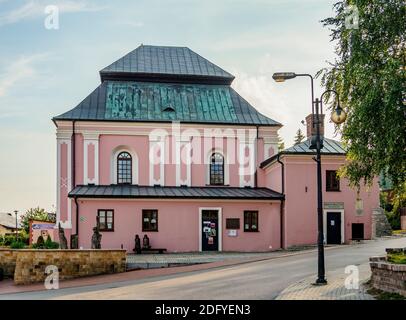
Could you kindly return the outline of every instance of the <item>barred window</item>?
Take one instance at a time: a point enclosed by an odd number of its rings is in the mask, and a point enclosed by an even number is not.
[[[224,157],[219,153],[214,153],[211,155],[210,162],[210,184],[213,185],[224,185]]]
[[[120,184],[131,184],[132,182],[132,159],[131,155],[127,152],[122,152],[118,155],[117,160],[117,183]]]

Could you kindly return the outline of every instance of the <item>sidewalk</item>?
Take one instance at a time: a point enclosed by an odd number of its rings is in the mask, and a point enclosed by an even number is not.
[[[282,293],[275,300],[374,300],[374,298],[366,292],[365,284],[369,279],[371,274],[369,264],[359,265],[359,289],[346,289],[345,284],[345,279],[350,275],[345,273],[344,268],[329,272],[328,272],[326,277],[328,281],[327,285],[321,286],[317,286],[313,285],[316,278],[316,275],[304,279],[291,285],[282,291]]]

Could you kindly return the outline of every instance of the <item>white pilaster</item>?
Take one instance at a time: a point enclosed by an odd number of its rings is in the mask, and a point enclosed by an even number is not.
[[[84,170],[84,184],[99,184],[99,133],[83,132],[83,145],[84,149],[83,152],[84,160],[83,158]],[[88,166],[88,153],[89,145],[93,145],[94,147],[94,178],[92,179],[88,178],[89,169]]]

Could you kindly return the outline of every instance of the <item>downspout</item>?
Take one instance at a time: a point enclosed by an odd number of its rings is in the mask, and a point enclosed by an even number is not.
[[[73,120],[72,125],[72,185],[73,189],[72,190],[76,187],[76,141],[75,128],[76,120]],[[77,197],[74,198],[76,210],[76,220],[75,222],[76,226],[75,228],[76,232],[75,237],[76,235],[76,242],[78,245],[79,229],[79,208],[77,200]]]
[[[280,210],[280,245],[281,249],[284,249],[284,242],[285,238],[284,229],[284,214],[285,202],[285,198],[281,199]],[[282,192],[281,192],[285,197],[285,181],[284,177],[285,175],[284,168],[284,164],[280,159],[280,155],[279,153],[277,157],[277,161],[281,166],[281,186]]]
[[[257,165],[258,153],[258,144],[259,132],[259,128],[260,127],[256,126],[256,141],[255,164],[254,184],[254,187],[257,188],[258,186],[258,169]]]
[[[79,241],[78,243],[79,239],[78,240],[79,234],[79,206],[76,195],[74,198],[76,210],[76,234],[77,240],[76,242],[78,247]],[[76,249],[78,249],[77,247]]]

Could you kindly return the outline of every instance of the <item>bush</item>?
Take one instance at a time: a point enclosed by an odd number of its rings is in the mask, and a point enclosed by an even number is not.
[[[393,211],[391,212],[386,212],[386,214],[388,221],[391,226],[392,230],[399,230],[401,227],[400,216],[400,212],[398,211]]]
[[[37,243],[33,244],[31,247],[34,249],[58,249],[59,247],[59,243],[52,241],[50,237],[48,236],[45,242],[44,241],[42,236],[40,236],[37,241]]]
[[[11,243],[10,248],[13,249],[21,249],[25,248],[25,244],[23,242],[19,241],[15,241]]]

